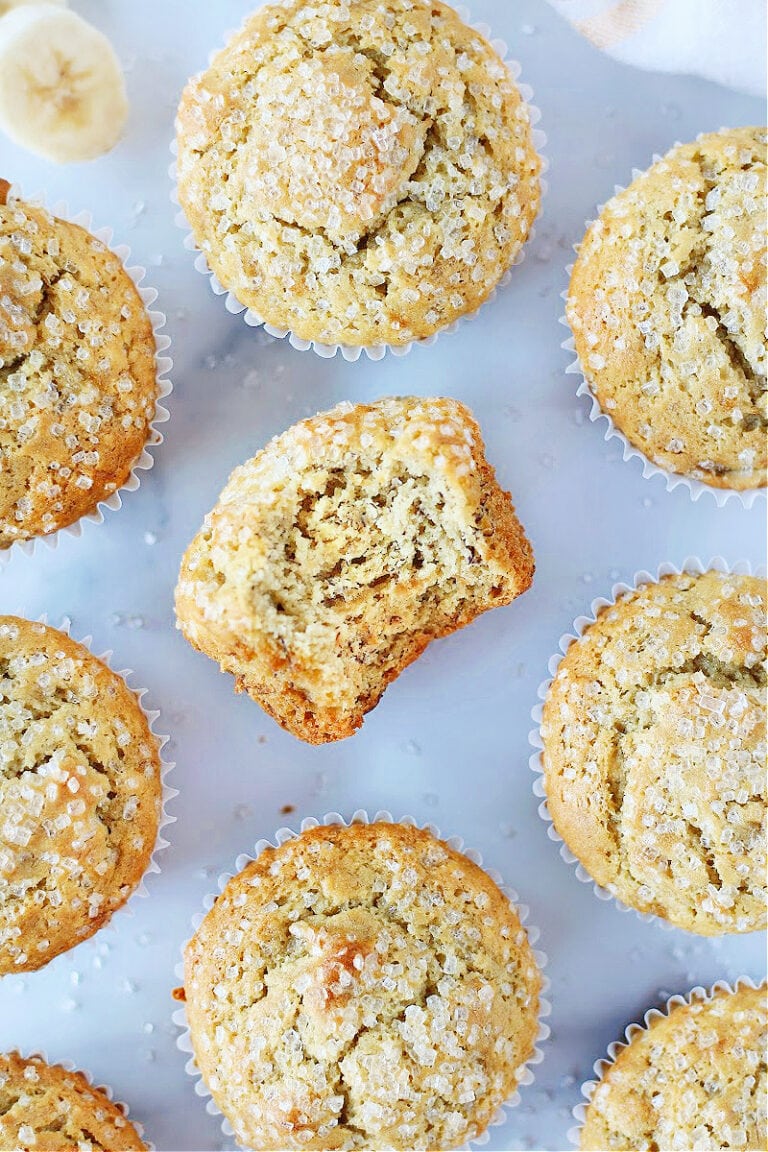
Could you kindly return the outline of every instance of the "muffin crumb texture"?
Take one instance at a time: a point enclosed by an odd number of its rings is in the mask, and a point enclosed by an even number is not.
[[[453,400],[401,398],[354,406],[346,404],[295,425],[235,472],[184,558],[176,594],[178,624],[192,645],[217,660],[280,724],[304,740],[319,743],[352,735],[392,681],[430,642],[465,625],[486,609],[508,603],[531,585],[533,554],[509,500],[485,459],[480,431],[467,409]]]
[[[739,1149],[745,1152],[759,1152],[766,1147],[766,1042],[766,984],[756,990],[742,984],[733,992],[718,989],[712,1000],[673,1006],[668,1016],[654,1017],[648,1029],[635,1034],[595,1087],[581,1133],[581,1149],[602,1152],[609,1150],[706,1150]]]
[[[228,884],[185,951],[185,984],[188,1016],[196,1061],[215,1099],[245,1146],[262,1149],[450,1149],[481,1133],[514,1089],[523,1066],[534,1052],[541,981],[536,960],[514,909],[486,872],[427,832],[401,825],[380,823],[371,825],[321,826],[262,854]]]
[[[59,1065],[48,1065],[39,1057],[22,1058],[17,1052],[0,1056],[0,1147],[17,1152],[146,1152],[147,1147],[120,1108],[110,1100],[104,1092],[90,1085],[83,1073],[70,1071]]]
[[[749,489],[766,485],[768,398],[766,390],[766,131],[761,128],[738,128],[700,136],[696,142],[677,146],[605,205],[583,241],[572,274],[566,310],[581,368],[600,405],[622,433],[654,463],[673,473],[686,474],[716,488]]]
[[[156,838],[161,804],[160,762],[157,744],[136,698],[124,681],[82,646],[54,628],[7,616],[0,618],[0,974],[37,969],[91,935],[127,900],[147,868]]]
[[[621,596],[570,646],[555,675],[544,706],[542,730],[546,801],[556,829],[592,877],[630,907],[664,917],[678,927],[707,936],[751,931],[766,927],[766,582],[760,578],[712,572],[669,576]]]
[[[24,203],[11,195],[5,203],[0,187],[0,548],[53,532],[78,520],[124,484],[150,435],[157,397],[154,333],[140,294],[116,255],[82,227],[51,216],[45,209]]]
[[[533,147],[529,110],[505,65],[485,39],[439,0],[327,0],[313,4],[295,1],[258,10],[201,75],[190,81],[183,95],[177,120],[179,197],[197,243],[220,282],[265,322],[329,344],[401,344],[429,335],[482,304],[514,260],[538,211],[540,161]]]

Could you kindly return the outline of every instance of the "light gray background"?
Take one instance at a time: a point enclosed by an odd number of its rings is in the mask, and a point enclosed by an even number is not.
[[[127,1099],[159,1150],[223,1148],[218,1124],[194,1094],[170,1022],[173,969],[192,914],[236,855],[285,822],[281,806],[295,805],[294,823],[307,814],[385,807],[465,836],[529,903],[551,961],[552,1037],[535,1083],[490,1140],[489,1149],[563,1149],[580,1083],[624,1026],[673,992],[763,969],[765,944],[759,935],[714,942],[660,929],[599,901],[562,861],[537,814],[528,762],[529,713],[559,637],[593,598],[640,569],[693,554],[762,560],[765,503],[747,512],[732,503],[725,509],[646,480],[589,421],[560,347],[563,269],[592,209],[654,154],[703,130],[762,121],[761,103],[695,79],[646,74],[615,64],[584,43],[540,0],[474,0],[471,11],[508,42],[535,94],[549,139],[549,193],[526,259],[506,289],[471,324],[402,360],[327,362],[251,331],[211,294],[173,224],[167,167],[174,109],[183,83],[249,10],[248,0],[76,0],[74,6],[109,33],[126,67],[132,107],[128,135],[114,153],[90,165],[57,169],[0,141],[0,175],[92,211],[97,225],[112,225],[159,290],[174,342],[172,417],[156,466],[106,523],[28,557],[16,554],[0,576],[3,611],[72,617],[75,636],[93,634],[96,651],[115,648],[117,667],[131,666],[159,709],[177,765],[172,844],[133,915],[38,973],[0,983],[0,1048],[45,1049],[50,1058],[74,1060]],[[474,408],[502,483],[510,488],[537,553],[536,584],[522,599],[436,646],[391,687],[359,735],[338,745],[310,749],[283,732],[173,630],[172,592],[181,554],[233,468],[293,421],[344,399],[359,401],[401,392],[456,396]]]

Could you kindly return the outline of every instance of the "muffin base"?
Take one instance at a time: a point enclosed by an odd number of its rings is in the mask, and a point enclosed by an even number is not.
[[[420,824],[412,816],[405,816],[396,821],[389,811],[378,811],[369,817],[367,810],[357,809],[348,820],[336,812],[327,813],[320,820],[310,817],[302,819],[298,832],[283,826],[274,833],[273,841],[262,839],[256,842],[253,852],[239,855],[235,860],[234,872],[221,874],[218,879],[218,892],[207,895],[203,900],[204,912],[196,913],[192,919],[192,931],[196,932],[208,912],[231,879],[267,848],[279,846],[303,832],[320,825],[342,825],[347,827],[353,824],[394,823],[421,828],[439,839],[444,839],[451,849],[464,855],[479,867],[484,865],[479,851],[465,848],[463,839],[459,837],[444,838],[434,824]],[[541,936],[538,928],[527,923],[529,907],[519,903],[516,891],[505,884],[495,870],[485,868],[486,873],[497,885],[513,906],[532,946],[534,958],[542,975],[542,983],[539,1001],[538,1027],[533,1054],[523,1065],[517,1082],[518,1088],[497,1112],[488,1127],[495,1127],[506,1122],[506,1109],[512,1109],[520,1103],[519,1086],[529,1086],[536,1078],[531,1068],[542,1061],[544,1054],[540,1046],[550,1035],[550,1029],[545,1020],[551,1013],[551,1003],[545,998],[551,984],[544,971],[549,960],[545,953],[533,947]],[[181,1007],[172,1014],[173,1023],[182,1031],[177,1040],[178,1049],[189,1056],[184,1070],[194,1079],[194,1092],[206,1101],[206,1110],[210,1116],[222,1116],[221,1110],[216,1105],[195,1061],[185,1008]],[[489,1140],[489,1133],[488,1129],[469,1142],[464,1149],[481,1146]],[[182,947],[182,956],[175,969],[176,976],[183,981],[184,976],[183,957],[185,943]],[[222,1132],[231,1139],[234,1135],[230,1123],[222,1117]]]

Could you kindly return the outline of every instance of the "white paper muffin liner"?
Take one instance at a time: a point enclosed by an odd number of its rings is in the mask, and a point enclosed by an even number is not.
[[[731,500],[737,501],[746,509],[750,509],[759,497],[766,498],[766,488],[757,488],[742,490],[727,488],[717,488],[691,476],[672,472],[654,463],[621,432],[609,414],[602,408],[587,379],[575,348],[575,341],[565,313],[559,319],[559,323],[568,329],[570,336],[561,343],[561,347],[573,355],[573,359],[565,369],[566,373],[579,375],[580,381],[576,390],[576,396],[587,396],[591,400],[589,420],[594,423],[605,421],[604,441],[617,439],[622,447],[622,457],[625,462],[636,458],[641,462],[643,479],[651,479],[658,476],[663,479],[668,493],[679,487],[687,488],[691,500],[697,501],[705,494],[713,498],[717,507],[723,507]],[[645,174],[643,170],[632,168],[632,181]],[[565,269],[569,285],[574,264],[570,262]],[[583,237],[595,221],[589,218],[584,225]],[[624,191],[626,186],[616,184],[614,188],[614,195]],[[597,216],[602,213],[606,203],[597,204]],[[654,153],[651,163],[655,164],[663,158]],[[560,295],[567,304],[568,287]],[[578,253],[579,247],[578,243],[573,249]],[[680,147],[679,140],[673,147]]]
[[[81,536],[85,521],[100,525],[104,520],[106,511],[118,511],[122,505],[123,494],[138,489],[141,481],[139,473],[150,470],[155,465],[151,450],[162,444],[164,438],[158,426],[170,420],[170,412],[160,401],[169,396],[173,387],[169,375],[173,367],[173,359],[166,354],[171,345],[171,338],[163,330],[166,323],[166,314],[151,307],[159,297],[157,291],[143,283],[147,269],[138,265],[129,265],[131,250],[125,245],[112,246],[113,232],[112,228],[95,228],[89,211],[71,212],[66,202],[59,201],[49,206],[48,197],[43,192],[26,197],[18,185],[13,184],[8,195],[9,203],[12,198],[37,207],[44,207],[54,216],[84,228],[116,255],[136,287],[149,317],[154,335],[157,394],[155,411],[143,449],[133,465],[127,481],[72,524],[61,528],[54,532],[27,540],[14,541],[8,548],[0,550],[0,567],[5,565],[16,550],[32,555],[37,544],[43,543],[50,548],[56,548],[61,534],[77,537]]]
[[[130,1117],[130,1107],[125,1103],[116,1099],[112,1088],[97,1081],[90,1072],[78,1066],[72,1060],[50,1060],[45,1051],[38,1049],[28,1054],[18,1051],[21,1058],[26,1060],[38,1058],[49,1065],[63,1067],[68,1073],[78,1073],[85,1078],[90,1087],[104,1094],[131,1124],[140,1138],[145,1144],[148,1152],[156,1152],[155,1145],[144,1138],[145,1127],[138,1121]]]
[[[559,650],[549,659],[548,666],[550,676],[539,685],[537,695],[540,702],[530,711],[535,727],[529,732],[529,742],[534,751],[529,760],[529,766],[536,775],[533,785],[534,796],[541,800],[538,809],[539,816],[547,825],[547,836],[558,844],[561,858],[574,868],[577,880],[591,885],[597,898],[602,901],[612,901],[621,912],[632,912],[644,922],[655,924],[666,931],[677,927],[661,917],[632,908],[597,883],[566,844],[556,830],[547,806],[543,757],[544,742],[541,731],[543,705],[557,670],[566,652],[596,620],[601,611],[614,604],[619,597],[644,585],[657,582],[667,575],[678,575],[684,572],[700,575],[712,570],[725,573],[765,576],[765,569],[755,569],[747,560],[731,564],[717,555],[706,565],[697,557],[687,557],[679,567],[671,563],[661,563],[655,575],[643,569],[636,573],[631,584],[621,582],[614,584],[608,597],[597,597],[591,602],[588,615],[580,615],[574,620],[571,631],[562,635],[559,642]]]
[[[272,841],[264,839],[258,840],[252,854],[240,854],[235,861],[235,873],[223,873],[218,879],[218,892],[206,896],[203,902],[205,912],[196,914],[192,920],[193,934],[197,931],[205,916],[230,880],[269,847],[277,847],[308,830],[319,826],[382,823],[395,823],[423,829],[482,868],[482,856],[478,851],[466,848],[461,837],[444,838],[434,824],[419,824],[412,816],[405,816],[396,821],[389,811],[378,811],[370,818],[366,810],[359,809],[347,820],[337,812],[326,813],[321,820],[311,817],[302,819],[298,833],[285,826],[277,830]],[[533,948],[540,936],[539,928],[526,924],[530,911],[527,905],[520,904],[517,892],[504,884],[499,874],[493,869],[485,868],[485,872],[497,885],[513,906],[525,931],[535,959],[542,976],[537,1032],[533,1054],[522,1066],[515,1091],[490,1121],[489,1127],[495,1127],[506,1122],[506,1110],[514,1108],[520,1101],[519,1087],[531,1085],[536,1077],[531,1069],[542,1061],[544,1054],[540,1046],[550,1036],[550,1028],[544,1021],[551,1013],[551,1005],[545,996],[551,984],[544,971],[549,960],[545,953]],[[222,1116],[195,1061],[185,1006],[173,1012],[173,1021],[182,1031],[176,1046],[189,1057],[184,1069],[195,1081],[194,1092],[206,1100],[206,1111],[213,1116]],[[480,1146],[488,1142],[489,1134],[487,1129],[463,1147]],[[223,1117],[221,1130],[228,1139],[234,1136],[231,1124]],[[176,977],[184,981],[183,958],[184,944],[181,959],[175,969]]]
[[[180,793],[168,784],[168,776],[176,764],[164,758],[162,752],[170,737],[157,733],[154,726],[160,715],[160,711],[146,708],[144,702],[148,689],[134,687],[127,682],[134,674],[131,669],[115,669],[112,649],[101,653],[94,652],[90,635],[78,640],[72,635],[70,618],[66,617],[58,624],[51,624],[46,614],[41,614],[36,622],[56,629],[77,642],[123,680],[138,703],[157,746],[160,763],[161,791],[161,810],[155,842],[146,868],[138,884],[127,899],[94,934],[85,937],[68,949],[54,957],[38,971],[50,970],[52,966],[75,954],[77,949],[98,939],[103,941],[105,933],[116,933],[120,922],[119,917],[132,917],[134,913],[133,902],[150,894],[146,883],[147,877],[161,871],[157,857],[170,845],[163,835],[163,830],[177,819],[168,812],[168,805]],[[8,976],[34,977],[35,972],[21,969],[16,973],[7,973]],[[7,612],[6,615],[14,615],[21,619],[30,619],[22,613]]]
[[[594,1092],[600,1082],[623,1050],[639,1035],[650,1028],[656,1020],[668,1016],[673,1008],[682,1005],[689,1005],[695,1001],[711,1001],[717,992],[725,991],[732,993],[741,987],[756,989],[763,985],[756,983],[748,976],[740,976],[732,984],[723,980],[717,981],[708,989],[698,985],[685,995],[677,994],[668,998],[663,1009],[651,1008],[644,1015],[642,1023],[633,1022],[628,1025],[624,1032],[625,1040],[615,1041],[609,1045],[606,1056],[596,1060],[593,1066],[595,1078],[584,1082],[580,1088],[585,1101],[578,1104],[572,1110],[573,1117],[577,1122],[567,1133],[568,1139],[576,1148],[580,1147],[581,1132],[586,1118],[586,1114]]]
[[[511,269],[524,261],[527,247],[535,237],[535,220],[511,264],[492,291],[478,308],[459,317],[429,336],[400,345],[383,343],[371,345],[326,344],[315,340],[305,340],[289,329],[272,325],[238,300],[233,293],[223,286],[209,267],[203,252],[198,248],[178,196],[176,162],[177,146],[175,138],[169,147],[173,158],[168,172],[172,182],[171,200],[176,208],[175,223],[185,234],[183,244],[186,249],[196,253],[194,268],[208,278],[213,294],[225,296],[225,307],[231,314],[242,314],[246,325],[262,328],[268,335],[280,339],[287,337],[291,346],[300,351],[312,350],[321,358],[332,358],[339,351],[344,360],[355,363],[364,352],[368,359],[375,361],[382,360],[388,351],[398,358],[406,355],[416,346],[431,347],[440,336],[454,333],[463,322],[473,320],[485,305],[494,299],[499,289],[505,286],[511,278]],[[528,107],[533,146],[541,161],[539,180],[541,197],[536,219],[540,216],[542,203],[548,189],[544,174],[550,165],[544,153],[548,141],[545,132],[536,126],[541,122],[541,111],[533,102],[533,87],[519,80],[522,70],[520,63],[508,56],[508,47],[505,41],[493,37],[491,28],[485,22],[474,23],[467,8],[462,5],[452,5],[461,20],[486,39],[510,72],[521,96]],[[237,32],[230,31],[224,37],[225,46]],[[217,53],[217,49],[209,54],[209,64]],[[255,12],[263,5],[256,5]]]

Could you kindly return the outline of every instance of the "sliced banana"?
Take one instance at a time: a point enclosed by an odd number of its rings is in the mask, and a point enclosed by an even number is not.
[[[120,137],[129,112],[124,79],[116,54],[105,36],[75,13],[55,3],[18,5],[0,19],[0,127],[12,140],[40,156],[61,163],[90,160],[110,150]]]
[[[31,4],[39,4],[41,0],[0,0],[0,18],[12,9],[21,6]],[[66,6],[68,0],[46,0],[46,2],[60,6]]]

